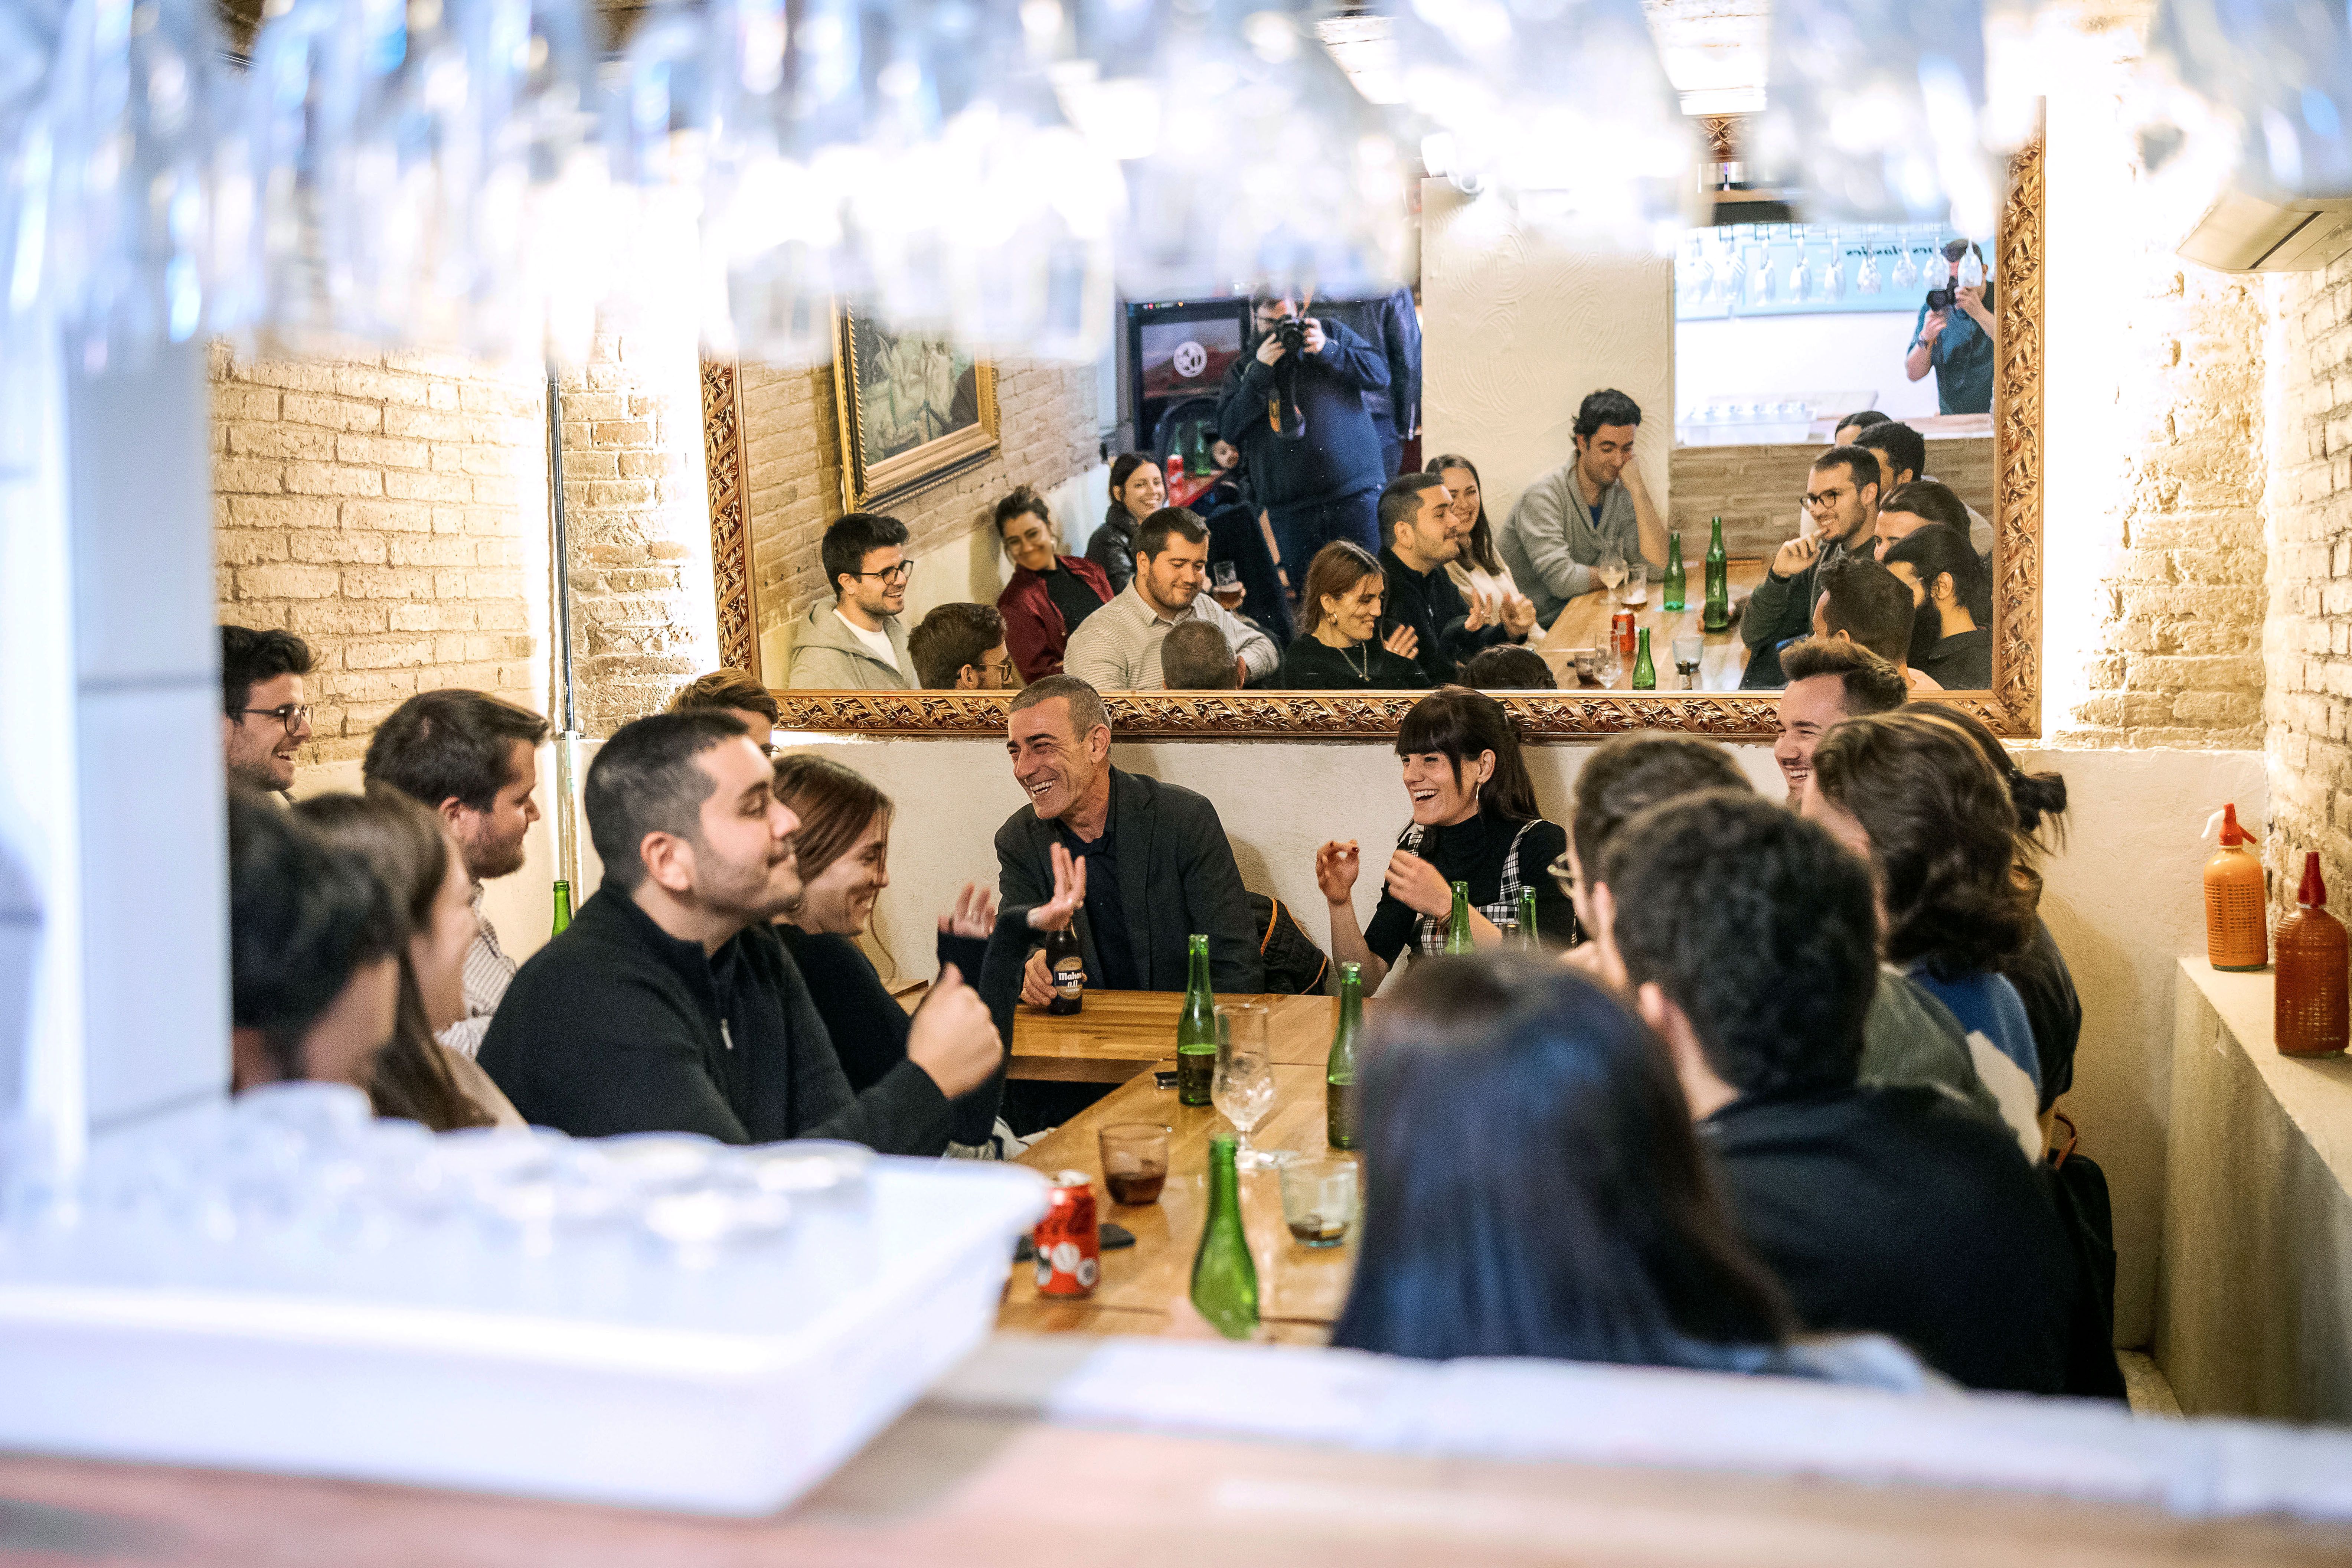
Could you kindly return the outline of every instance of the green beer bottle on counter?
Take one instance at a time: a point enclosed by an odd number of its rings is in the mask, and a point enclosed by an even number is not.
[[[1235,1163],[1236,1140],[1229,1134],[1214,1136],[1210,1143],[1209,1214],[1191,1276],[1190,1298],[1197,1311],[1226,1339],[1248,1339],[1258,1324],[1258,1293],[1256,1275],[1243,1224]]]
[[[1538,946],[1538,931],[1536,893],[1534,888],[1523,886],[1518,901],[1517,926],[1519,942],[1525,949],[1533,950]]]
[[[1211,984],[1207,936],[1195,933],[1189,938],[1188,986],[1177,1023],[1178,1089],[1180,1105],[1206,1106],[1210,1104],[1219,1042],[1214,1000]]]
[[[1638,635],[1638,650],[1632,675],[1631,689],[1636,690],[1655,690],[1657,683],[1656,673],[1651,652],[1651,629],[1647,626],[1640,628]]]
[[[1339,964],[1339,1019],[1327,1061],[1327,1135],[1330,1148],[1353,1151],[1358,1145],[1353,1093],[1356,1078],[1356,1046],[1362,1021],[1360,965],[1352,962]]]
[[[1727,576],[1727,558],[1723,541],[1721,519],[1717,515],[1712,519],[1711,542],[1705,557],[1705,598],[1702,626],[1707,631],[1722,631],[1729,626]]]
[[[1454,881],[1452,885],[1452,904],[1443,950],[1445,954],[1469,953],[1475,949],[1470,923],[1467,885],[1465,881]]]
[[[561,935],[572,921],[572,907],[571,888],[567,879],[558,879],[553,882],[553,911],[551,935]]]
[[[1686,581],[1679,531],[1675,531],[1669,533],[1668,556],[1664,576],[1662,606],[1664,611],[1681,611],[1685,608]]]

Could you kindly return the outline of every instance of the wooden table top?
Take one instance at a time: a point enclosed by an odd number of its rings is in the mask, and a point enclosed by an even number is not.
[[[1702,634],[1706,644],[1700,668],[1699,689],[1713,691],[1737,690],[1748,659],[1736,620],[1724,631],[1704,634],[1704,558],[1686,561],[1686,608],[1670,614],[1663,608],[1663,572],[1650,570],[1645,607],[1636,611],[1636,626],[1651,630],[1652,655],[1661,695],[1682,690],[1681,678],[1674,663],[1673,644],[1676,636]],[[1616,594],[1598,590],[1569,600],[1538,647],[1565,690],[1601,689],[1598,682],[1587,685],[1578,680],[1569,651],[1580,647],[1599,648],[1607,640]],[[1764,579],[1766,568],[1761,560],[1734,559],[1728,564],[1728,584],[1736,602]],[[1626,655],[1624,670],[1611,689],[1630,691],[1633,656]]]
[[[1174,1027],[1183,1000],[1181,993],[1088,990],[1081,1014],[1061,1017],[1028,1006],[1017,1006],[1007,1076],[1015,1079],[1121,1084],[1159,1066],[1174,1064]],[[1318,996],[1267,995],[1220,995],[1218,1003],[1248,1002],[1268,1005],[1271,1054],[1276,1064],[1321,1066],[1336,1026],[1336,998]]]
[[[1173,1089],[1160,1090],[1150,1074],[1139,1077],[1031,1147],[1021,1162],[1044,1173],[1080,1170],[1094,1186],[1099,1219],[1118,1222],[1136,1235],[1135,1247],[1102,1252],[1100,1279],[1090,1296],[1076,1300],[1038,1297],[1033,1265],[1013,1266],[999,1327],[1129,1334],[1166,1332],[1170,1309],[1188,1294],[1191,1268],[1205,1222],[1208,1140],[1230,1125],[1213,1107],[1181,1107]],[[1261,1321],[1275,1326],[1269,1338],[1321,1342],[1344,1302],[1357,1250],[1354,1233],[1337,1247],[1310,1248],[1293,1242],[1282,1215],[1278,1170],[1241,1172],[1244,1220],[1258,1277]],[[1171,1127],[1170,1173],[1157,1203],[1133,1206],[1113,1204],[1102,1181],[1098,1129],[1118,1121],[1153,1121]],[[1319,1058],[1314,1066],[1276,1065],[1277,1103],[1251,1135],[1259,1148],[1328,1154],[1323,1067]]]
[[[2039,1561],[2116,1568],[2296,1568],[2352,1559],[2342,1528],[2263,1519],[2185,1520],[2148,1508],[1976,1490],[1550,1462],[1509,1462],[1088,1426],[928,1403],[914,1407],[785,1514],[745,1521],[323,1479],[24,1457],[0,1458],[0,1563],[10,1568],[417,1568],[447,1563],[480,1568],[1060,1568],[1115,1562],[1140,1568],[1280,1562],[1289,1568],[1452,1568],[1467,1561],[1504,1568],[1567,1562],[1643,1568],[1883,1568],[1891,1563],[1995,1568]]]

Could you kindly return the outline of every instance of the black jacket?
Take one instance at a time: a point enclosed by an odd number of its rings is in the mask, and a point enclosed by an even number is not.
[[[801,974],[853,1092],[862,1093],[880,1083],[906,1061],[911,1016],[881,980],[874,965],[852,937],[806,932],[788,924],[773,928]],[[1002,1089],[1002,1075],[954,1100],[954,1142],[964,1144],[985,1143],[992,1129]],[[942,969],[952,963],[964,983],[977,989],[982,986],[989,941],[940,932],[936,953]],[[1006,1037],[1007,1020],[1000,1020],[1000,1037]]]
[[[1262,339],[1252,339],[1227,372],[1221,386],[1216,416],[1218,433],[1241,452],[1259,503],[1279,514],[1287,507],[1334,500],[1381,488],[1387,478],[1382,448],[1366,404],[1366,393],[1387,391],[1391,374],[1385,356],[1337,320],[1323,320],[1326,342],[1321,353],[1286,358],[1277,367],[1267,367],[1254,356]],[[1287,436],[1273,427],[1268,406],[1285,386],[1297,405],[1288,427],[1303,416],[1304,431]],[[1306,563],[1288,563],[1295,583],[1302,582]]]
[[[1181,992],[1188,983],[1188,936],[1199,932],[1209,937],[1213,986],[1220,993],[1254,994],[1263,990],[1263,966],[1247,896],[1217,812],[1206,798],[1189,790],[1112,767],[1108,826],[1118,868],[1119,900],[1143,989]],[[1024,806],[1005,821],[994,838],[1000,864],[1001,933],[1012,911],[1046,902],[1053,890],[1050,849],[1056,837],[1055,825]],[[1076,922],[1089,977],[1104,973],[1086,911],[1080,910]]]
[[[1443,564],[1424,574],[1412,570],[1391,549],[1384,547],[1378,557],[1386,575],[1387,595],[1379,636],[1383,637],[1393,624],[1412,626],[1418,637],[1417,660],[1430,685],[1442,685],[1455,681],[1458,665],[1480,649],[1505,640],[1507,633],[1498,623],[1471,633],[1466,627],[1469,607]]]
[[[1744,1097],[1698,1124],[1744,1237],[1786,1287],[1802,1327],[1817,1332],[1880,1331],[1903,1341],[1939,1371],[1969,1388],[2121,1397],[2121,1381],[2074,1243],[2046,1186],[2050,1176],[2025,1162],[2012,1135],[1934,1088],[1893,1086]]]
[[[699,943],[672,939],[625,895],[602,889],[583,905],[570,926],[520,966],[483,1042],[478,1061],[528,1121],[582,1137],[661,1131],[699,1132],[734,1144],[809,1137],[851,1140],[886,1153],[938,1154],[952,1131],[950,1103],[921,1068],[902,1060],[864,1094],[853,1094],[803,979],[771,927],[753,925],[708,957]]]

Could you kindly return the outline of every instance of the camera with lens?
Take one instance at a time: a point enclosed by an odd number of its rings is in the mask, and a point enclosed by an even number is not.
[[[1947,263],[1960,264],[1960,281],[1970,286],[1980,279],[1980,270],[1969,259],[1970,246],[1965,238],[1955,238],[1943,245],[1942,253]],[[1949,311],[1957,300],[1957,290],[1949,286],[1927,289],[1925,302],[1929,310]]]
[[[1300,356],[1306,353],[1307,318],[1292,316],[1281,319],[1274,328],[1275,336],[1287,356]]]
[[[1927,291],[1926,303],[1928,310],[1937,311],[1948,311],[1952,308],[1956,296],[1951,288],[1938,288]]]

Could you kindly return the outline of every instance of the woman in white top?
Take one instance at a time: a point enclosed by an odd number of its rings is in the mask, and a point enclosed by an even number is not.
[[[1503,603],[1519,595],[1516,583],[1495,548],[1493,530],[1485,512],[1478,472],[1467,457],[1449,453],[1433,458],[1423,471],[1437,477],[1449,491],[1455,518],[1467,531],[1458,557],[1447,566],[1448,574],[1468,600],[1482,595]]]

